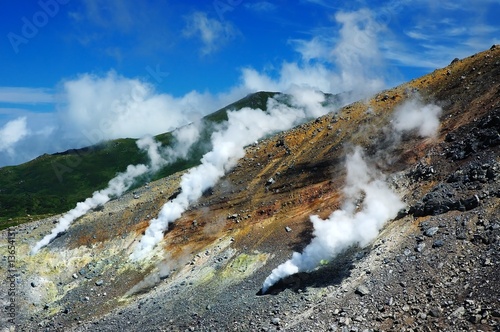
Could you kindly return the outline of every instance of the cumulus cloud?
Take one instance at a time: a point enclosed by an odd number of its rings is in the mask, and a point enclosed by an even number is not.
[[[156,93],[152,85],[138,79],[126,78],[111,72],[102,77],[86,74],[74,80],[66,81],[63,85],[63,93],[67,102],[61,108],[60,113],[62,120],[71,127],[72,131],[81,138],[87,138],[87,144],[94,144],[104,140],[126,137],[140,137],[146,134],[155,135],[169,131],[186,124],[214,110],[210,106],[216,104],[215,97],[208,95],[204,95],[193,91],[179,98],[166,94]]]
[[[274,79],[264,72],[258,72],[257,70],[250,68],[243,69],[242,74],[243,83],[246,88],[252,91],[285,91],[293,85],[297,85],[309,88],[316,88],[322,91],[331,91],[333,87],[330,78],[330,72],[325,66],[319,65],[312,65],[284,62],[280,69],[278,78]]]
[[[194,37],[199,38],[202,43],[201,54],[206,55],[213,53],[219,49],[228,42],[235,38],[238,33],[238,31],[231,23],[211,18],[209,18],[207,14],[202,12],[195,12],[186,18],[186,26],[183,32],[184,36],[189,37],[187,38]]]
[[[366,9],[362,9],[355,12],[340,12],[335,15],[335,20],[342,25],[340,32],[340,39],[333,51],[333,56],[340,72],[334,77],[334,84],[344,86],[344,90],[356,90],[366,94],[373,93],[383,88],[385,84],[384,80],[383,63],[378,38],[379,33],[385,28],[374,20],[374,13]]]
[[[307,62],[312,60],[323,59],[328,59],[331,57],[333,48],[333,42],[331,39],[320,36],[314,36],[311,40],[306,40],[298,39],[290,40],[290,43],[295,46],[295,50],[301,54],[303,60]]]
[[[260,72],[252,68],[245,68],[242,72],[242,78],[244,86],[251,90],[285,91],[293,85],[308,87],[331,93],[351,92],[351,97],[346,102],[365,97],[385,87],[387,76],[384,70],[384,63],[378,39],[379,34],[383,32],[385,27],[376,22],[373,12],[367,9],[352,12],[338,12],[334,17],[335,22],[340,26],[336,37],[320,35],[307,40],[294,39],[290,42],[301,56],[301,62],[283,62],[277,73]],[[335,35],[335,30],[331,28],[327,33]]]
[[[17,144],[19,148],[15,155],[8,155],[6,148],[12,138],[2,140],[4,148],[0,150],[0,167],[9,164],[16,164],[27,161],[44,153],[52,153],[92,145],[107,140],[128,137],[137,138],[146,135],[155,135],[167,132],[197,121],[205,115],[211,113],[248,94],[250,90],[243,85],[239,85],[223,93],[215,94],[192,91],[178,97],[156,91],[153,85],[140,79],[124,77],[112,71],[104,75],[83,74],[75,78],[63,81],[51,95],[52,104],[47,107],[56,108],[57,112],[35,112],[24,108],[0,108],[0,115],[5,118],[18,118],[20,113],[25,120],[8,124],[0,124],[0,128],[7,127],[10,138],[13,124],[27,133]],[[16,99],[22,106],[32,100],[40,100],[45,95],[37,96],[39,92],[29,90],[23,90],[26,96]],[[28,95],[30,91],[36,95]],[[9,100],[14,100],[11,94]],[[25,124],[21,129],[19,124]],[[193,134],[193,127],[189,127]]]
[[[4,126],[0,128],[0,152],[6,151],[9,154],[14,154],[14,150],[13,148],[15,144],[25,138],[29,133],[27,126],[27,121],[26,117],[21,117],[14,120],[7,122]]]

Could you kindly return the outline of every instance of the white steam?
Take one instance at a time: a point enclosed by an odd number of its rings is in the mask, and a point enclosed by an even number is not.
[[[424,105],[419,98],[412,98],[412,99],[405,101],[402,105],[397,108],[394,116],[393,125],[394,129],[399,133],[405,131],[418,130],[419,135],[423,137],[432,137],[436,136],[440,124],[439,117],[442,112],[441,107],[431,104]]]
[[[357,147],[352,155],[347,156],[346,166],[347,170],[346,186],[343,190],[346,199],[341,210],[334,211],[326,221],[314,215],[310,217],[314,227],[314,237],[311,242],[302,253],[294,252],[291,259],[275,268],[265,280],[262,287],[262,293],[266,293],[269,288],[281,279],[299,272],[307,272],[316,268],[322,260],[328,260],[354,245],[365,246],[375,238],[386,221],[393,219],[404,205],[396,194],[385,183],[383,175],[370,168],[364,160],[361,148]],[[440,125],[439,118],[442,110],[439,106],[432,104],[424,105],[418,97],[410,99],[397,108],[393,117],[393,128],[396,136],[405,131],[418,130],[419,135],[425,137],[432,137],[436,135]],[[358,201],[362,198],[361,209],[357,208]]]
[[[86,214],[90,210],[104,204],[110,200],[112,196],[119,196],[131,186],[136,177],[146,173],[148,171],[148,167],[142,164],[137,165],[128,165],[126,172],[121,173],[110,181],[107,188],[96,192],[89,198],[82,202],[77,203],[76,207],[63,215],[58,221],[58,223],[54,229],[34,246],[31,251],[32,254],[36,254],[40,249],[48,244],[62,232],[66,231],[74,220]]]
[[[130,257],[134,261],[145,257],[163,237],[163,232],[168,229],[168,225],[178,219],[187,208],[201,197],[204,191],[211,187],[245,155],[244,147],[265,136],[274,132],[285,130],[308,118],[315,117],[327,113],[328,109],[322,107],[321,104],[324,100],[324,94],[315,91],[304,92],[298,97],[292,97],[293,108],[283,104],[274,99],[269,99],[267,106],[268,111],[264,112],[259,109],[244,108],[238,111],[228,112],[228,121],[222,129],[212,134],[211,141],[213,149],[202,157],[200,165],[192,169],[181,178],[181,193],[174,199],[166,203],[162,208],[157,218],[151,220],[150,224],[141,240]]]
[[[149,136],[144,136],[143,138],[139,139],[136,143],[139,149],[146,151],[148,155],[150,162],[150,168],[153,172],[157,171],[166,164],[166,162],[160,153],[161,144],[159,142],[155,141],[153,137]],[[110,180],[113,181],[114,179]]]
[[[125,172],[119,174],[109,181],[107,188],[94,192],[93,195],[82,202],[77,203],[75,208],[65,213],[59,220],[55,228],[32,248],[31,253],[35,254],[43,247],[50,243],[59,234],[67,229],[73,221],[82,216],[92,209],[107,203],[111,198],[120,196],[133,185],[135,179],[140,176],[150,172],[156,172],[163,166],[187,155],[188,151],[199,135],[199,127],[191,125],[178,130],[179,133],[174,132],[174,137],[176,140],[173,148],[164,149],[165,159],[160,152],[161,144],[157,142],[150,136],[146,136],[138,140],[136,143],[139,148],[147,152],[150,162],[149,166],[141,164],[137,165],[129,165]],[[186,130],[189,134],[185,134]]]
[[[303,271],[307,272],[316,268],[322,260],[328,260],[354,245],[364,246],[374,239],[386,221],[395,217],[399,210],[405,206],[399,198],[388,186],[384,180],[384,176],[368,166],[364,160],[361,149],[357,147],[353,154],[349,155],[346,162],[347,172],[346,186],[344,192],[346,199],[342,209],[333,212],[327,220],[323,220],[315,215],[310,217],[314,227],[314,237],[311,242],[302,253],[294,252],[291,259],[275,268],[263,283],[262,293],[264,293],[279,280],[293,274]],[[364,195],[360,210],[356,210],[356,201],[363,193]]]
[[[173,132],[173,134],[175,141],[173,146],[166,147],[163,151],[163,155],[165,155],[166,161],[170,163],[178,159],[186,159],[192,145],[199,140],[202,122],[198,121],[179,128]]]

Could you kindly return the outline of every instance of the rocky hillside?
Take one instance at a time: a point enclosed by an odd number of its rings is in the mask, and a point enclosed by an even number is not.
[[[54,217],[11,228],[1,233],[2,266],[7,264],[7,239],[16,236],[15,331],[450,331],[498,331],[500,327],[500,218],[500,46],[467,58],[454,61],[447,67],[331,113],[293,129],[265,139],[247,148],[245,157],[171,227],[151,258],[138,263],[129,261],[128,257],[152,218],[156,217],[162,205],[178,192],[181,172],[143,186],[77,220],[68,230],[35,255],[29,255],[30,247],[53,228]],[[345,157],[353,145],[362,146],[371,163],[387,176],[387,181],[407,205],[394,220],[389,221],[375,240],[366,247],[352,247],[312,272],[295,274],[277,283],[265,295],[261,293],[262,282],[274,268],[288,259],[294,251],[301,251],[312,239],[311,213],[325,218],[341,206],[346,173],[344,166]],[[418,93],[423,101],[440,105],[442,109],[438,137],[422,138],[416,133],[407,133],[394,142],[388,133],[395,108]],[[7,306],[9,286],[6,269],[1,269],[0,299]],[[11,326],[2,314],[1,326]]]

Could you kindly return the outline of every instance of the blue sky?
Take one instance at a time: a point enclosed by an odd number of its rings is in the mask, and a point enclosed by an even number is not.
[[[0,167],[25,162],[39,155],[90,145],[105,139],[156,134],[171,130],[258,90],[286,91],[293,85],[310,87],[331,93],[359,90],[361,96],[414,78],[446,65],[456,57],[462,58],[500,43],[500,0],[454,1],[330,1],[322,0],[274,1],[224,0],[207,1],[130,0],[29,0],[23,1],[3,1],[0,30]]]

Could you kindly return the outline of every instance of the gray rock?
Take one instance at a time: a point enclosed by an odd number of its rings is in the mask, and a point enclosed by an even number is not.
[[[104,284],[102,283],[104,283],[102,279],[99,280],[95,282],[96,286],[100,286]]]
[[[438,248],[443,246],[444,245],[444,241],[440,239],[441,240],[438,240],[434,241],[433,246],[433,248]]]
[[[429,315],[433,317],[437,318],[441,316],[442,310],[438,307],[434,307],[429,310]]]
[[[476,315],[471,315],[469,319],[470,322],[474,324],[480,323],[480,322],[482,318],[483,317],[479,314],[474,314]]]
[[[426,230],[425,229],[424,235],[429,236],[427,237],[431,237],[437,233],[439,229],[438,227],[431,227]]]
[[[483,266],[490,266],[494,265],[491,261],[491,259],[490,258],[486,258],[483,263]]]
[[[370,291],[367,286],[363,285],[359,285],[356,289],[355,293],[360,295],[363,296],[370,294]]]
[[[423,251],[426,245],[424,242],[420,242],[415,248],[415,252],[416,251],[420,253]]]
[[[272,324],[277,326],[279,325],[281,321],[280,318],[276,317],[272,319],[271,322]]]
[[[462,306],[458,307],[451,315],[453,317],[458,317],[456,318],[463,316],[465,313],[465,308]]]

